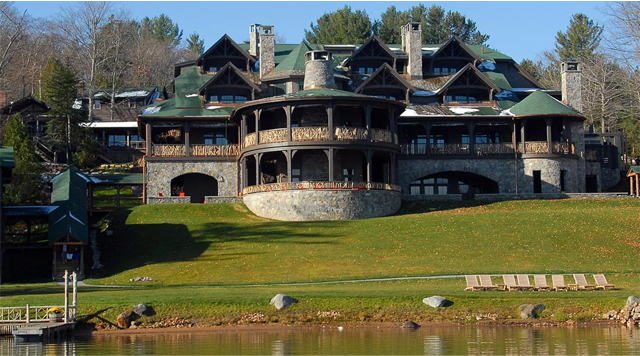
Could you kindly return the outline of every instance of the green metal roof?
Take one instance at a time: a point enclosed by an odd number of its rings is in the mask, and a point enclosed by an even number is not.
[[[305,70],[305,53],[313,50],[311,46],[304,41],[303,41],[297,46],[275,67],[274,72],[289,70]]]
[[[513,89],[512,87],[506,78],[502,73],[494,71],[483,71],[485,72],[480,72],[484,75],[492,82],[501,89],[503,90],[507,90],[512,91]]]
[[[3,206],[4,216],[19,217],[23,217],[48,216],[59,207],[57,206]]]
[[[11,168],[15,167],[15,163],[14,152],[13,147],[5,146],[0,146],[0,167],[4,167]]]
[[[101,184],[105,185],[120,184],[143,184],[143,173],[130,173],[128,174],[96,174],[86,175],[93,184]]]
[[[211,76],[205,76],[200,74],[197,67],[193,67],[175,79],[175,100],[176,98],[175,106],[178,108],[202,108],[201,99],[199,95],[199,90],[207,81],[211,79]]]
[[[49,245],[68,235],[80,242],[88,243],[87,191],[88,178],[73,166],[70,166],[66,171],[53,178],[53,188],[51,196],[51,204],[60,208],[54,210],[50,216],[49,237]]]
[[[191,108],[176,108],[176,98],[171,98],[144,108],[143,114],[139,116],[143,118],[150,117],[224,117],[228,117],[234,108],[226,106],[219,106],[209,105],[204,107],[200,106]]]
[[[485,45],[471,45],[467,44],[467,47],[471,49],[477,55],[484,60],[511,60],[512,58],[500,52]]]
[[[510,113],[516,116],[527,116],[550,115],[563,115],[582,116],[580,113],[572,109],[544,92],[536,91],[531,94],[510,109]]]
[[[283,95],[283,97],[352,97],[375,98],[368,95],[358,94],[351,92],[341,90],[333,89],[323,88],[321,89],[312,89],[299,91],[295,93],[287,94]]]

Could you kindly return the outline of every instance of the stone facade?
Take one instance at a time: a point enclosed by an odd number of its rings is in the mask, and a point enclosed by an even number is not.
[[[401,27],[402,37],[402,50],[408,54],[407,72],[410,76],[411,79],[423,79],[422,64],[422,35],[420,23],[409,23]]]
[[[561,73],[562,79],[562,101],[569,106],[579,112],[582,112],[581,73],[580,63],[573,61],[562,62],[562,69]]]
[[[246,206],[257,215],[266,218],[285,221],[351,220],[378,217],[392,214],[400,208],[401,196],[399,192],[379,190],[291,190],[287,191],[280,191],[255,193],[244,196],[243,200]]]
[[[492,180],[499,185],[499,193],[516,194],[516,174],[513,159],[459,159],[433,160],[401,159],[398,163],[398,178],[403,194],[410,195],[410,183],[423,177],[442,172],[463,172],[476,174]],[[542,193],[560,193],[560,171],[565,170],[565,187],[568,192],[583,192],[583,187],[584,177],[579,177],[577,173],[577,165],[585,161],[575,158],[562,158],[530,157],[518,159],[516,163],[518,179],[518,193],[522,194],[533,193],[533,170],[541,170]]]
[[[260,44],[259,53],[260,51],[260,76],[261,78],[265,75],[271,72],[275,67],[275,42],[274,38],[273,27],[266,27],[262,26],[261,29],[259,42]],[[268,33],[264,33],[264,31],[268,31]]]
[[[327,52],[308,52],[307,55],[312,57],[306,61],[305,66],[304,86],[304,90],[323,88],[336,88],[336,85],[333,71],[331,54]],[[326,54],[326,58],[320,57],[320,55],[323,55]]]
[[[148,197],[147,198],[147,204],[189,204],[190,202],[190,197],[188,196],[181,197],[173,196],[160,197],[156,196],[150,196]]]
[[[199,173],[208,175],[214,178],[218,181],[218,196],[223,197],[236,197],[238,192],[237,179],[238,173],[235,160],[231,161],[219,161],[147,161],[147,193],[148,199],[158,197],[161,195],[166,198],[171,197],[171,181],[175,178],[184,174],[193,173]]]

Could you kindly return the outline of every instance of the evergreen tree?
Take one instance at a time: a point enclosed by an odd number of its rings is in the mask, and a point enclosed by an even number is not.
[[[145,17],[141,22],[141,29],[143,36],[149,36],[174,46],[178,46],[183,36],[183,31],[179,29],[178,24],[174,24],[170,18],[164,14],[162,14],[153,18]]]
[[[591,56],[599,45],[601,40],[601,36],[604,28],[595,23],[582,13],[578,13],[573,15],[566,32],[558,31],[556,37],[556,50],[562,62],[568,59],[579,60]]]
[[[397,44],[401,43],[401,27],[409,22],[409,16],[408,12],[402,11],[398,11],[395,6],[391,5],[381,16],[381,20],[377,26],[376,33],[382,41],[388,44]]]
[[[13,170],[11,184],[8,184],[4,194],[4,201],[11,205],[38,204],[43,203],[43,199],[44,183],[41,175],[43,170],[35,151],[35,146],[33,141],[22,124],[20,115],[17,114],[9,118],[4,132],[3,145],[14,147],[14,153],[16,166]]]
[[[195,32],[193,32],[186,41],[188,42],[187,49],[191,51],[194,55],[198,57],[202,55],[204,52],[204,48],[205,48],[203,39],[200,39],[199,35]]]
[[[317,19],[317,25],[310,24],[311,30],[309,31],[305,30],[305,36],[307,41],[311,43],[334,44],[355,44],[362,43],[368,39],[372,34],[373,30],[373,25],[366,11],[357,10],[353,12],[350,7],[345,5],[345,7],[332,13],[326,13]]]

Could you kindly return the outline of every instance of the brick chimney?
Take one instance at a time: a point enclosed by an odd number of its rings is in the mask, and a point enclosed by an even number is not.
[[[258,24],[251,24],[250,27],[250,39],[249,54],[253,56],[257,56],[258,54],[259,42],[259,34],[258,36],[260,25]]]
[[[561,63],[562,95],[562,102],[571,107],[578,112],[582,112],[581,74],[581,65],[578,61],[570,60]]]
[[[421,24],[419,23],[411,22],[401,27],[402,43],[402,51],[408,55],[407,72],[411,79],[423,79],[422,64],[422,41]]]
[[[260,76],[261,78],[265,75],[272,71],[275,67],[275,43],[274,26],[260,26],[259,39],[259,48]]]
[[[333,70],[333,62],[331,53],[326,51],[310,51],[305,53],[305,65],[304,90],[312,89],[329,88],[335,89],[336,85]]]

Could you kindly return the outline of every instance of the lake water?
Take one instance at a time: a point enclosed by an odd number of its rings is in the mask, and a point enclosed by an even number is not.
[[[286,328],[270,329],[140,334],[107,334],[79,337],[60,343],[14,343],[13,338],[0,338],[0,355],[208,355],[224,355],[233,354],[256,355],[373,355],[377,354],[418,355],[514,354],[539,355],[640,355],[640,329],[614,326],[568,327],[547,327],[537,328],[527,327],[425,326],[415,331],[397,328],[346,328],[341,332],[336,327],[318,328]]]

